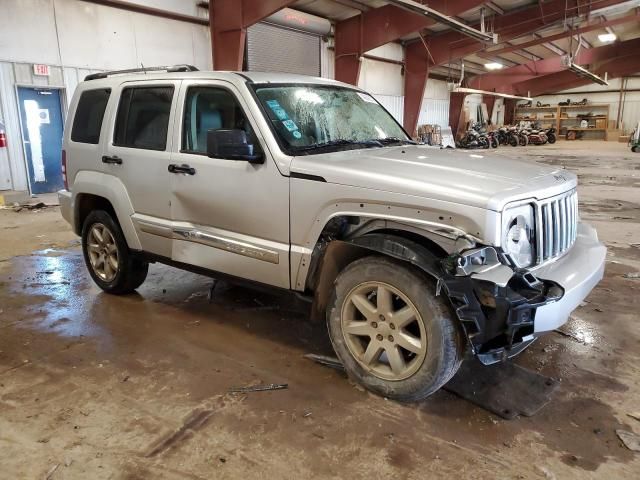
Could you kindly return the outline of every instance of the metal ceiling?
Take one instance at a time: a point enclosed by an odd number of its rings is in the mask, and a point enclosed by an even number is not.
[[[563,20],[551,23],[533,34],[529,33],[508,42],[499,43],[495,46],[487,46],[484,51],[464,57],[465,69],[471,74],[485,73],[484,64],[493,61],[498,62],[508,67],[559,56],[576,50],[578,45],[578,36],[562,38],[547,42],[541,42],[505,53],[493,54],[491,52],[524,43],[528,43],[552,35],[556,35],[565,31],[569,28],[600,22],[610,21],[637,14],[638,20],[595,29],[581,34],[582,48],[592,48],[604,45],[598,38],[599,34],[610,32],[615,34],[620,42],[640,37],[640,1],[623,1],[617,5],[607,7],[593,15],[566,16]],[[298,0],[290,7],[326,18],[336,23],[367,11],[384,6],[390,3],[382,0]],[[490,30],[493,18],[508,13],[536,5],[543,9],[545,2],[534,0],[493,0],[485,3],[483,7],[478,7],[467,11],[455,17],[455,19],[471,26],[479,22],[483,8],[487,26]],[[420,33],[425,36],[436,36],[451,30],[446,25],[436,24],[419,32],[402,37],[399,41],[403,43],[414,41],[419,38]],[[456,76],[461,64],[457,60],[454,64],[438,66],[432,69],[429,75],[439,77]],[[598,0],[590,2],[596,9]]]

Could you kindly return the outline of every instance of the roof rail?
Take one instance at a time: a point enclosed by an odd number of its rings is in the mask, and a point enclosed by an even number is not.
[[[106,78],[113,75],[135,73],[143,73],[159,71],[174,72],[184,72],[199,71],[195,66],[184,64],[168,66],[145,67],[130,69],[118,70],[95,73],[86,76],[84,80],[87,81]]]

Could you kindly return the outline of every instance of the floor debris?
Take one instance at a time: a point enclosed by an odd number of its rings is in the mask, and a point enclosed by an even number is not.
[[[147,458],[157,456],[190,436],[195,431],[201,428],[213,414],[213,410],[205,410],[195,409],[185,420],[182,426],[172,433],[162,438],[152,446],[148,453],[144,456]]]
[[[640,436],[636,435],[635,433],[619,429],[615,431],[619,438],[628,449],[636,452],[640,452]]]
[[[241,387],[233,387],[229,389],[229,393],[244,393],[264,391],[280,390],[288,388],[288,384],[258,384],[260,385]]]
[[[640,421],[640,412],[631,412],[633,413],[628,413],[627,415],[632,418],[638,421]]]
[[[54,472],[55,473],[59,466],[59,464],[55,464],[46,474],[45,473],[44,480],[50,480],[53,476]]]
[[[628,273],[623,274],[623,278],[634,279],[639,279],[640,277],[640,272],[632,272]]]
[[[317,363],[343,372],[345,371],[343,364],[336,358],[322,355],[314,354],[305,354],[304,357]]]

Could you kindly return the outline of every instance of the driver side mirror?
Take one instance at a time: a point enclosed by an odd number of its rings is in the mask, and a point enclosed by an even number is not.
[[[260,152],[256,152],[253,144],[248,143],[245,131],[240,129],[212,129],[207,131],[207,155],[212,158],[235,160],[243,160],[252,163],[264,163],[264,155]]]

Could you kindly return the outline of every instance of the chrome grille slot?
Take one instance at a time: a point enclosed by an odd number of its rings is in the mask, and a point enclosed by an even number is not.
[[[540,220],[540,224],[536,228],[536,233],[542,240],[542,248],[539,249],[537,257],[540,264],[559,256],[566,252],[574,244],[577,234],[578,212],[577,195],[577,191],[573,190],[559,196],[536,202],[536,207],[538,210],[536,217]]]

